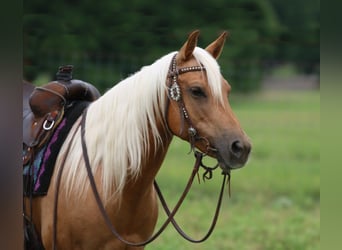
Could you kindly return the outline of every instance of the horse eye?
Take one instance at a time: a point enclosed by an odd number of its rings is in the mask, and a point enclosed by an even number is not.
[[[199,87],[193,87],[191,88],[190,89],[191,95],[196,98],[202,97],[206,97],[206,95],[203,90]]]

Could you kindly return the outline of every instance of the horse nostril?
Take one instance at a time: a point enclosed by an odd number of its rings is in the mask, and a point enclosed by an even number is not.
[[[244,149],[243,145],[241,141],[237,140],[238,141],[234,141],[231,146],[231,150],[234,155],[238,158],[240,158],[242,156]]]

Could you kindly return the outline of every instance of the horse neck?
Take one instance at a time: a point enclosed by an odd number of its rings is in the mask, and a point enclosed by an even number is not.
[[[157,124],[161,137],[162,145],[155,145],[155,141],[150,133],[149,139],[150,143],[150,149],[144,160],[142,162],[141,173],[137,179],[128,181],[126,186],[126,190],[137,194],[145,190],[149,190],[153,185],[154,180],[164,160],[170,144],[173,136],[169,132],[166,127],[161,125],[163,123]]]

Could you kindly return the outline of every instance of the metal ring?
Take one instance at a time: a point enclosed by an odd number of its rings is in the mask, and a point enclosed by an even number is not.
[[[48,130],[52,129],[55,123],[55,121],[53,120],[51,121],[45,120],[43,124],[43,129],[48,131]],[[47,126],[48,122],[51,122],[50,125]]]

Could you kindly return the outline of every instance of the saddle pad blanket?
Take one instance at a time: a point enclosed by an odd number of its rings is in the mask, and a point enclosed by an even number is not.
[[[70,107],[66,108],[64,117],[53,133],[49,141],[45,146],[40,149],[31,165],[29,164],[24,166],[23,175],[23,189],[24,196],[42,196],[47,194],[51,178],[53,173],[55,162],[57,158],[58,154],[63,143],[74,123],[82,113],[85,108],[89,105],[89,102],[83,101],[79,101],[70,103]]]

